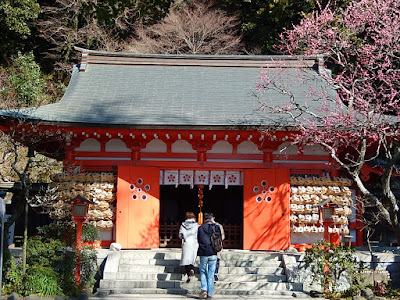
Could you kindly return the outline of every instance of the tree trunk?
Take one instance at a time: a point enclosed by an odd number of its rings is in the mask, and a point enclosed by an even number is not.
[[[25,207],[24,228],[24,235],[23,250],[23,254],[22,271],[25,276],[26,271],[26,267],[27,251],[28,230],[28,221],[29,205],[27,201],[26,200]],[[30,192],[28,191],[25,193],[27,194]]]
[[[400,226],[398,216],[398,208],[395,196],[391,190],[389,185],[384,186],[382,190],[384,199],[381,200],[367,189],[362,181],[358,175],[359,174],[353,174],[349,172],[349,176],[350,175],[354,181],[362,196],[369,199],[374,203],[377,210],[377,214],[381,215],[381,219],[387,221],[391,228],[396,239],[398,244],[400,245]],[[383,177],[382,182],[386,181]],[[385,174],[382,176],[385,177]]]

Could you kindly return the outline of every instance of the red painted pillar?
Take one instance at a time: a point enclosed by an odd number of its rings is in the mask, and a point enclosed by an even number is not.
[[[134,162],[136,162],[140,160],[140,149],[142,148],[142,144],[140,143],[136,143],[138,144],[132,144],[131,147],[132,152],[131,155],[131,160]]]
[[[363,231],[362,233],[363,226],[362,222],[357,221],[356,234],[356,242],[355,246],[358,247],[362,247],[363,245]]]
[[[324,220],[323,224],[324,226],[324,239],[325,241],[329,241],[329,224],[330,226],[332,222],[331,222]]]
[[[205,151],[198,151],[197,160],[197,161],[202,162],[204,162],[206,159],[206,155]]]
[[[340,243],[340,234],[338,233],[331,233],[330,236],[330,243],[335,245],[339,245]]]
[[[81,272],[80,263],[80,256],[82,248],[82,235],[83,219],[78,218],[74,220],[77,224],[76,243],[76,266],[75,271],[76,281],[77,285],[80,285],[80,270]]]
[[[264,150],[263,161],[265,163],[272,163],[272,150],[268,149],[267,148],[265,152]]]
[[[200,162],[200,165],[205,162],[207,158],[206,153],[206,152],[212,148],[212,144],[210,143],[203,143],[199,144],[195,144],[197,145],[193,146],[193,149],[197,150],[197,161]]]
[[[324,220],[324,240],[330,242],[331,244],[338,245],[340,244],[340,234],[338,233],[329,233],[329,227],[334,224],[333,223],[332,220]]]
[[[331,170],[329,173],[330,177],[333,178],[334,177],[338,177],[339,175],[339,171],[337,170]]]

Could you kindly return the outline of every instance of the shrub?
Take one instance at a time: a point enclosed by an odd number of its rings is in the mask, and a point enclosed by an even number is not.
[[[330,244],[329,242],[321,241],[312,245],[312,248],[306,250],[304,260],[306,268],[311,270],[311,275],[314,282],[318,281],[327,293],[335,294],[339,285],[339,278],[346,277],[352,284],[352,289],[357,286],[357,276],[359,276],[360,272],[363,268],[363,263],[354,256],[354,248],[345,246],[344,243],[337,245]]]
[[[44,82],[43,75],[39,66],[35,61],[35,58],[33,52],[27,54],[23,54],[19,51],[17,55],[13,59],[12,66],[10,70],[10,78],[12,85],[14,89],[17,93],[20,100],[20,104],[24,106],[33,104],[37,103],[40,98],[44,96]]]
[[[17,264],[15,260],[11,255],[4,256],[4,259],[2,278],[2,294],[11,294],[13,291],[19,294],[23,294],[24,289],[23,288],[23,277],[22,270]]]
[[[93,225],[88,223],[84,223],[82,229],[82,236],[83,240],[92,242],[94,241],[98,241],[100,238],[100,233],[98,228]]]
[[[42,266],[46,267],[51,266],[53,267],[58,265],[64,259],[59,251],[65,246],[65,243],[59,240],[50,239],[46,241],[42,236],[36,236],[28,238],[27,255],[27,261],[28,265],[33,266]]]
[[[97,253],[90,248],[85,248],[80,252],[81,268],[81,284],[77,285],[75,278],[76,253],[74,248],[67,246],[65,236],[62,231],[62,227],[58,227],[62,232],[57,232],[56,228],[49,226],[44,226],[38,229],[42,235],[28,238],[27,257],[27,268],[26,275],[22,274],[22,269],[15,258],[8,256],[4,257],[3,279],[2,294],[10,294],[14,292],[25,296],[33,294],[44,296],[64,295],[74,297],[79,295],[82,290],[88,290],[93,288],[95,281],[95,276],[97,269]]]
[[[96,281],[95,278],[96,273],[98,268],[97,265],[97,255],[95,251],[90,247],[84,247],[81,252],[80,254],[81,266],[81,288],[86,290],[87,289],[93,289],[93,287]]]
[[[32,294],[37,294],[41,296],[47,296],[62,295],[63,293],[60,283],[58,274],[52,267],[35,266],[28,269],[26,274],[24,287],[25,289],[25,294],[29,295]]]
[[[46,241],[50,239],[63,241],[67,246],[72,246],[74,243],[76,239],[76,234],[75,227],[71,226],[70,222],[61,222],[57,224],[53,224],[42,226],[37,228],[39,233]]]

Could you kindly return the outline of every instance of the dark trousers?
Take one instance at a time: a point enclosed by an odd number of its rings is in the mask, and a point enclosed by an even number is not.
[[[218,272],[220,264],[220,258],[217,258],[216,267],[215,271],[215,275],[219,273]]]
[[[192,265],[186,265],[184,266],[185,268],[185,275],[186,273],[189,277],[190,273],[190,270],[193,270],[194,272],[194,266]]]

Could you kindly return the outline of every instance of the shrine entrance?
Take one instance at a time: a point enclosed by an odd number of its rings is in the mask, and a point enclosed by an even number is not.
[[[202,212],[212,212],[215,216],[217,221],[223,225],[226,237],[224,243],[224,248],[237,249],[242,249],[243,241],[243,186],[214,186],[210,189],[206,184],[203,189],[203,203]],[[180,224],[184,221],[184,216],[187,211],[192,211],[197,215],[199,212],[198,186],[180,185],[176,186],[170,185],[160,185],[160,247],[181,247],[181,241],[178,236]]]
[[[212,212],[216,216],[216,220],[223,225],[225,232],[225,248],[252,250],[285,250],[290,246],[289,197],[290,190],[289,169],[246,169],[242,171],[213,171],[163,170],[153,167],[121,166],[118,170],[118,179],[116,217],[116,242],[128,249],[142,248],[144,249],[162,247],[181,247],[181,241],[178,235],[180,226],[187,210],[199,214],[199,187],[202,186],[202,212]]]

